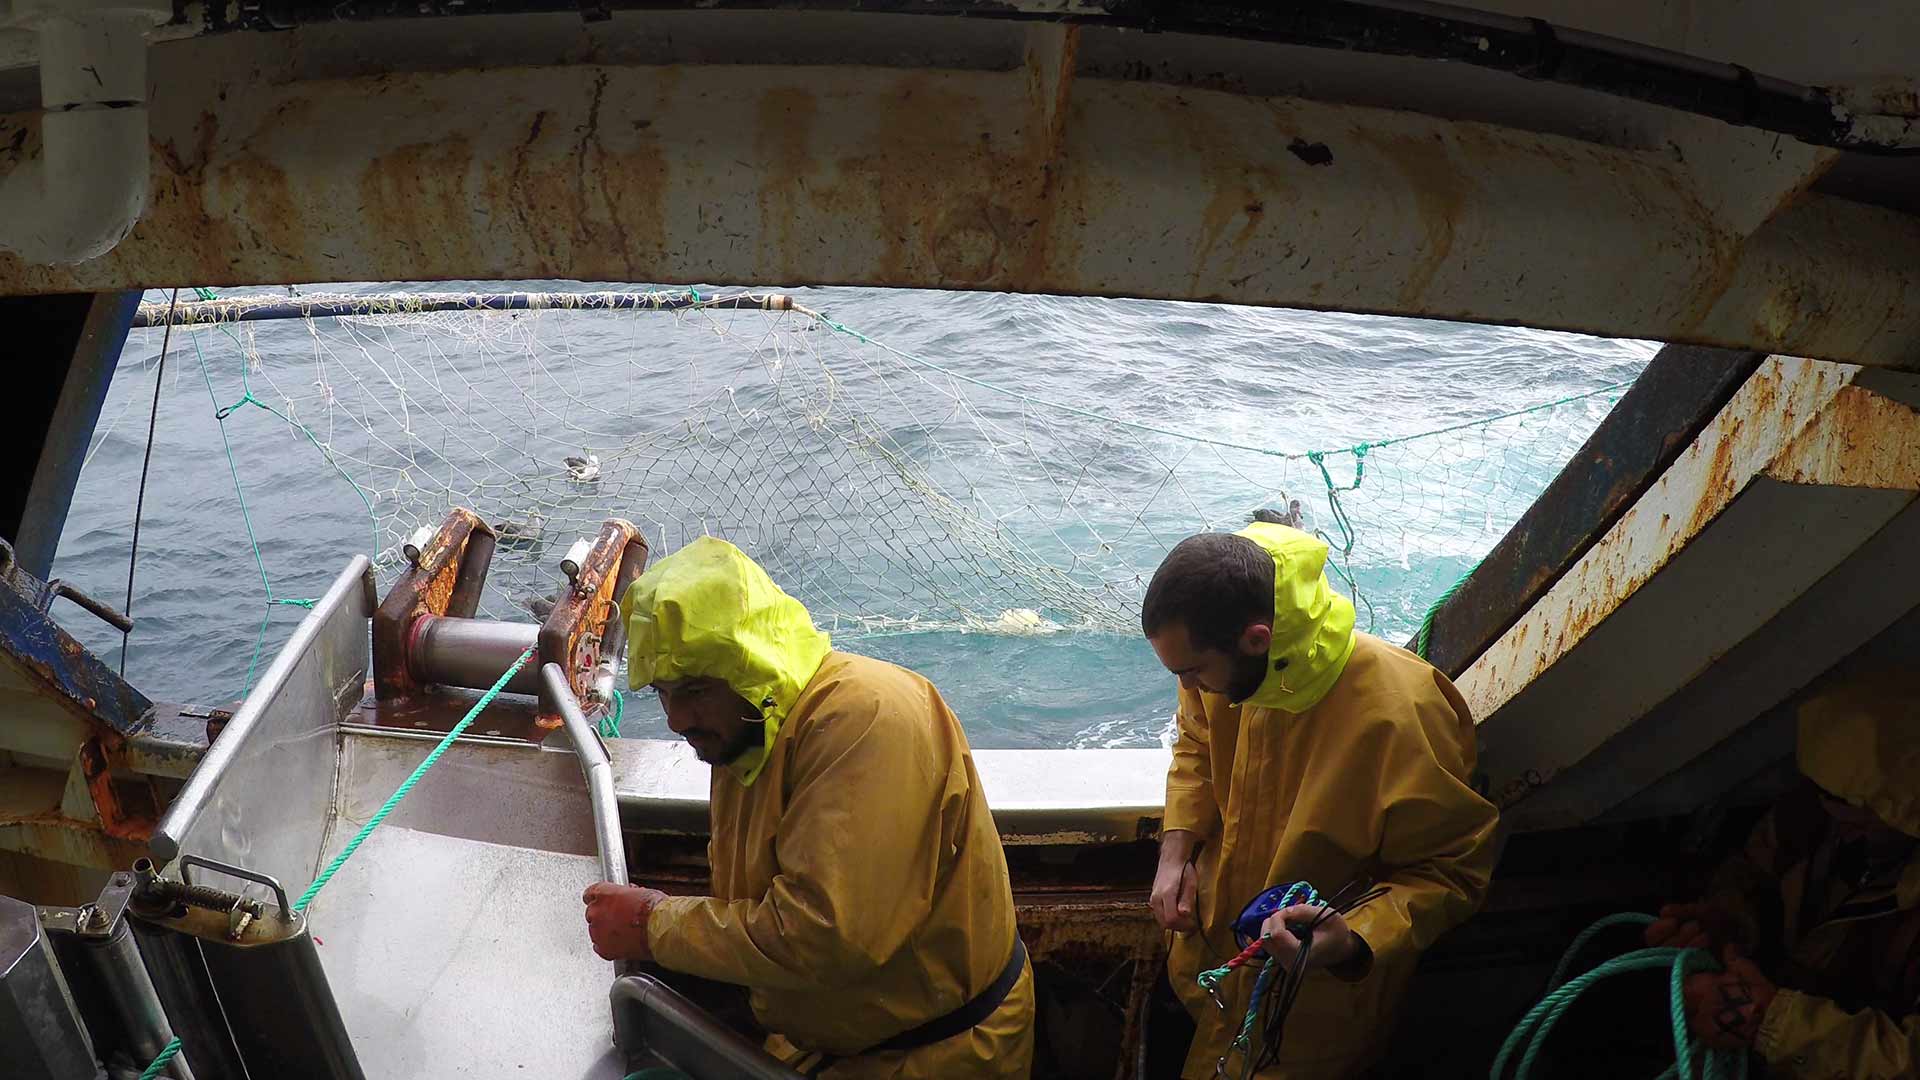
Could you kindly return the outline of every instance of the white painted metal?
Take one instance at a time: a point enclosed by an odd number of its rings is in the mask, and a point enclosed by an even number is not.
[[[1123,77],[1110,39],[1091,78],[1084,34],[1049,26],[1024,35],[1008,69],[900,69],[879,64],[883,34],[842,47],[874,61],[778,64],[622,63],[420,70],[345,31],[295,32],[306,80],[262,81],[256,40],[175,42],[154,52],[171,93],[154,104],[154,206],[115,252],[76,268],[46,268],[0,256],[0,291],[18,293],[166,283],[525,277],[874,284],[1203,299],[1517,323],[1894,365],[1920,363],[1920,222],[1908,213],[1820,193],[1835,156],[1755,131],[1673,116],[1583,138],[1584,113],[1558,118],[1570,136],[1528,129],[1556,119],[1508,109],[1495,124],[1417,113],[1419,80],[1374,94],[1387,108]],[[490,37],[482,55],[512,65],[514,50]]]
[[[36,32],[41,92],[41,156],[15,165],[0,184],[0,244],[26,261],[67,265],[104,255],[128,233],[146,205],[148,176],[146,32],[172,15],[172,5],[164,0],[112,0],[108,2],[22,1],[11,5],[9,23]]]
[[[997,827],[1006,843],[1021,844],[1125,842],[1141,838],[1144,826],[1155,829],[1164,809],[1165,780],[1171,753],[1162,749],[1008,750],[980,749],[972,752]],[[710,771],[682,741],[623,739],[608,744],[614,767],[615,787],[629,828],[703,834],[706,829]]]
[[[1911,558],[1907,535],[1920,479],[1920,414],[1907,402],[1920,399],[1910,381],[1888,373],[1776,358],[1768,361],[1650,491],[1458,681],[1481,724],[1483,763],[1497,796],[1521,828],[1587,821],[1673,771],[1831,665],[1920,601],[1920,577],[1889,563]],[[1605,747],[1606,752],[1554,790],[1557,777]]]

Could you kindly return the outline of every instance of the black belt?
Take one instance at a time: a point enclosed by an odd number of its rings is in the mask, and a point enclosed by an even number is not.
[[[854,1056],[888,1052],[908,1051],[941,1042],[970,1030],[989,1018],[1006,1000],[1025,968],[1028,952],[1016,932],[1014,945],[1006,965],[995,981],[973,998],[951,1011],[892,1037]],[[827,1054],[808,1071],[808,1075],[816,1076],[844,1058]]]

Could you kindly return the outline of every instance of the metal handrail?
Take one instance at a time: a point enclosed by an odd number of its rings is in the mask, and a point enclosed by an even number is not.
[[[628,878],[619,813],[610,758],[596,730],[586,719],[578,700],[559,664],[549,662],[541,668],[541,677],[548,696],[558,705],[566,733],[572,744],[586,782],[592,811],[603,880],[618,884],[628,884]]]
[[[633,1064],[634,1055],[648,1053],[664,1059],[680,1070],[698,1078],[721,1077],[742,1080],[803,1080],[802,1074],[786,1066],[752,1042],[648,975],[629,975],[616,979],[610,992],[616,1043]]]

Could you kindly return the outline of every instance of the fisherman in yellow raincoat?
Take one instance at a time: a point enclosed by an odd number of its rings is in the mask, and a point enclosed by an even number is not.
[[[622,599],[629,630],[629,682],[658,691],[669,725],[712,767],[709,851],[713,897],[669,896],[655,889],[597,884],[586,892],[588,927],[596,952],[608,959],[651,960],[671,970],[744,986],[774,1054],[816,1075],[834,1078],[1025,1078],[1032,1066],[1034,1001],[1031,968],[1019,940],[1005,858],[961,726],[930,682],[896,665],[833,651],[806,611],[736,547],[705,537],[650,566]]]
[[[1920,672],[1910,669],[1861,672],[1804,703],[1799,713],[1798,762],[1809,785],[1779,801],[1754,829],[1743,853],[1721,867],[1706,901],[1669,906],[1646,932],[1647,944],[1707,948],[1722,956],[1724,971],[1691,976],[1684,987],[1692,1034],[1714,1048],[1751,1050],[1765,1061],[1769,1078],[1886,1080],[1920,1075]]]
[[[1293,1080],[1357,1076],[1384,1050],[1398,1003],[1421,952],[1476,910],[1489,886],[1497,811],[1469,785],[1477,751],[1469,709],[1450,681],[1420,658],[1355,629],[1354,607],[1324,577],[1327,547],[1308,534],[1278,523],[1256,523],[1240,533],[1191,536],[1172,550],[1151,581],[1143,607],[1143,628],[1158,657],[1180,682],[1159,866],[1150,898],[1154,916],[1173,933],[1168,976],[1198,1027],[1182,1076],[1191,1079],[1247,1075],[1247,1052],[1258,1061],[1271,1051],[1257,1023],[1246,1053],[1231,1048],[1250,1003],[1257,963],[1221,983],[1219,1004],[1196,982],[1200,971],[1224,964],[1238,951],[1232,926],[1246,904],[1271,886],[1305,880],[1327,896],[1359,877],[1385,887],[1385,893],[1346,917],[1331,915],[1313,931],[1306,974],[1274,1061],[1255,1076]],[[1266,952],[1287,965],[1299,954],[1299,928],[1323,913],[1316,907],[1291,907],[1262,923]]]

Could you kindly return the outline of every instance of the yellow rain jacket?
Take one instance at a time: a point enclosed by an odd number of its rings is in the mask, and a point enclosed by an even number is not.
[[[1220,988],[1227,1010],[1221,1011],[1195,981],[1199,971],[1222,964],[1237,951],[1231,924],[1250,899],[1274,884],[1304,880],[1327,894],[1363,874],[1390,891],[1349,916],[1349,924],[1370,946],[1373,964],[1365,973],[1316,971],[1308,976],[1293,1010],[1278,1066],[1258,1074],[1266,1078],[1346,1077],[1356,1074],[1385,1048],[1395,1008],[1422,950],[1477,909],[1490,882],[1497,811],[1468,784],[1477,753],[1468,706],[1445,676],[1419,658],[1354,629],[1354,607],[1330,588],[1323,573],[1327,549],[1319,540],[1286,526],[1262,523],[1242,531],[1274,557],[1276,598],[1269,677],[1250,699],[1236,705],[1220,695],[1181,690],[1163,826],[1195,832],[1202,845],[1196,862],[1200,932],[1174,935],[1169,964],[1170,980],[1199,1026],[1182,1076],[1211,1079],[1246,1011],[1254,979],[1246,973],[1230,977]],[[1232,1056],[1226,1074],[1239,1075],[1240,1057]]]
[[[670,969],[748,987],[755,1016],[774,1035],[768,1049],[802,1065],[822,1053],[845,1059],[819,1075],[836,1078],[1027,1077],[1032,1056],[1034,999],[1030,966],[994,1014],[965,1033],[920,1049],[857,1056],[862,1051],[955,1009],[991,985],[1007,966],[1017,932],[1008,871],[961,726],[933,686],[917,674],[886,663],[832,651],[803,606],[780,590],[748,556],[723,541],[704,538],[657,562],[630,586],[622,604],[629,626],[629,684],[693,677],[717,677],[763,711],[764,743],[728,767],[712,769],[710,858],[713,896],[668,898],[653,910],[647,937],[656,961]]]
[[[1781,988],[1762,1019],[1754,1049],[1768,1064],[1768,1076],[1781,1078],[1883,1080],[1920,1075],[1920,845],[1890,862],[1851,867],[1817,794],[1810,790],[1784,799],[1757,825],[1744,854],[1721,869],[1713,899],[1736,915],[1757,942],[1756,955]],[[1873,811],[1900,832],[1920,839],[1920,673],[1880,671],[1855,680],[1806,702],[1799,716],[1798,761],[1802,772],[1827,792]]]

